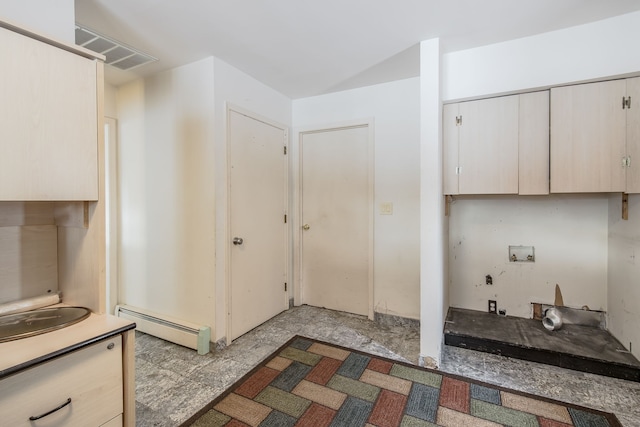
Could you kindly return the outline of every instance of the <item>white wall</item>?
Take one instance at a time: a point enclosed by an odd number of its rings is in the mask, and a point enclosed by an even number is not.
[[[196,323],[213,326],[215,317],[214,303],[215,263],[215,214],[213,121],[214,113],[213,72],[213,58],[209,58],[119,87],[117,96],[119,129],[119,172],[120,208],[120,302]]]
[[[118,90],[116,87],[109,84],[105,82],[104,87],[104,114],[106,117],[117,118],[117,94]]]
[[[293,122],[296,129],[312,127],[322,128],[341,123],[374,118],[375,168],[374,265],[374,312],[418,319],[420,314],[419,292],[420,270],[419,258],[420,248],[419,188],[420,172],[420,78],[413,78],[399,81],[297,100],[293,100]],[[298,132],[292,136],[293,147],[291,160],[295,163],[291,173],[298,173],[297,156]],[[393,202],[393,215],[380,215],[378,207],[381,202]]]
[[[75,44],[75,17],[74,0],[58,0],[54,1],[48,0],[3,0],[0,4],[0,19],[7,19],[12,23],[20,25],[28,29],[70,44]]]
[[[457,198],[451,206],[450,215],[449,250],[450,306],[486,311],[489,299],[496,300],[498,308],[507,310],[507,314],[527,318],[531,316],[531,302],[553,304],[556,284],[560,285],[565,305],[578,308],[586,305],[595,310],[606,310],[607,256],[607,227],[608,199],[599,194],[591,196],[493,197],[489,196]],[[509,262],[508,245],[535,246],[535,263]],[[492,275],[493,285],[485,285],[485,275]]]
[[[635,54],[640,36],[640,12],[634,12],[593,23],[468,50],[454,52],[443,56],[443,100],[461,99],[562,84],[640,72],[640,55]]]
[[[120,302],[192,322],[212,326],[212,341],[223,339],[226,333],[226,269],[228,242],[227,233],[226,104],[230,103],[288,126],[291,126],[291,100],[220,60],[211,56],[206,59],[127,84],[117,89],[117,117],[119,125],[120,221]],[[109,102],[109,86],[106,98]]]
[[[218,340],[226,336],[227,310],[226,304],[227,300],[226,292],[228,255],[229,245],[227,207],[227,141],[226,137],[227,103],[240,107],[257,115],[290,127],[292,122],[292,108],[290,99],[221,60],[214,57],[215,91],[214,104],[215,108],[215,138],[216,160],[215,188],[216,194],[216,233],[218,237],[216,243],[216,313],[216,329],[215,334]]]
[[[640,359],[640,260],[636,258],[640,253],[640,195],[629,195],[629,207],[628,220],[621,219],[622,205],[620,193],[609,197],[608,280],[608,300],[609,304],[608,327],[612,334],[622,342],[632,353],[636,358]]]
[[[443,168],[441,81],[441,48],[439,38],[421,42],[420,111],[420,229],[420,294],[421,329],[420,352],[421,362],[429,366],[436,366],[440,364],[444,318],[448,304],[446,260],[444,255],[445,247],[444,231],[448,224],[444,216],[443,195]]]

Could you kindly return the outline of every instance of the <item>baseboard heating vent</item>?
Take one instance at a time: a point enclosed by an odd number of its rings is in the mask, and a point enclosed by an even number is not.
[[[137,330],[180,345],[197,350],[198,354],[207,354],[210,350],[210,343],[211,331],[209,326],[200,326],[186,321],[180,320],[139,308],[126,305],[117,305],[115,311],[115,315],[135,322]]]

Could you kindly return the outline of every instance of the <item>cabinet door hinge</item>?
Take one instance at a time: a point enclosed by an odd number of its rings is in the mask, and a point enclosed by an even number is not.
[[[461,116],[456,116],[455,121],[456,119],[456,126],[461,126],[462,124],[462,116],[460,115]]]
[[[631,98],[630,96],[626,97],[623,96],[622,101],[622,109],[630,109],[631,107]]]
[[[287,155],[287,146],[284,146],[284,155]]]

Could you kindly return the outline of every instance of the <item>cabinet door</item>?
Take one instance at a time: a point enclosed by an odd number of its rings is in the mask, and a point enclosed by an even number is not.
[[[51,426],[81,427],[102,425],[116,417],[123,412],[123,381],[121,336],[116,336],[16,374],[0,381],[0,424],[4,426],[20,427]],[[30,421],[30,417],[41,417],[38,421]],[[46,414],[56,408],[60,408],[47,415]]]
[[[569,86],[551,89],[551,113],[550,176],[552,193],[592,192],[616,192],[625,190],[625,167],[623,161],[625,154],[626,126],[625,112],[622,108],[622,101],[626,92],[626,83],[623,79],[597,83]]]
[[[96,62],[0,27],[0,55],[3,59],[0,74],[0,164],[0,200],[97,200],[98,194]]]
[[[519,150],[518,154],[519,194],[524,195],[549,195],[549,91],[520,94],[519,117]]]
[[[443,194],[448,195],[457,195],[458,194],[458,127],[456,121],[458,114],[459,104],[446,104],[443,109]]]
[[[459,164],[460,168],[459,183],[459,194],[518,194],[518,132],[519,110],[519,95],[510,96],[460,103],[461,126],[459,126]]]
[[[626,186],[627,193],[640,193],[640,77],[638,78],[632,78],[627,80],[627,97],[630,97],[630,108],[626,110],[626,138],[627,154],[629,158],[629,165],[627,169]]]

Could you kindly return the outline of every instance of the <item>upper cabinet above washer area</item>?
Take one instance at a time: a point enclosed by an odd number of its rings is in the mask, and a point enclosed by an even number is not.
[[[444,195],[485,194],[549,194],[549,91],[534,92],[444,105],[443,116],[444,159],[443,168]]]
[[[632,78],[560,87],[551,89],[551,193],[600,192],[617,192],[640,193],[640,78]]]
[[[0,22],[0,56],[4,59],[0,73],[0,201],[58,201],[73,200],[92,201],[98,199],[98,137],[102,99],[103,63],[87,50],[48,39],[28,31],[24,31],[4,22]]]

